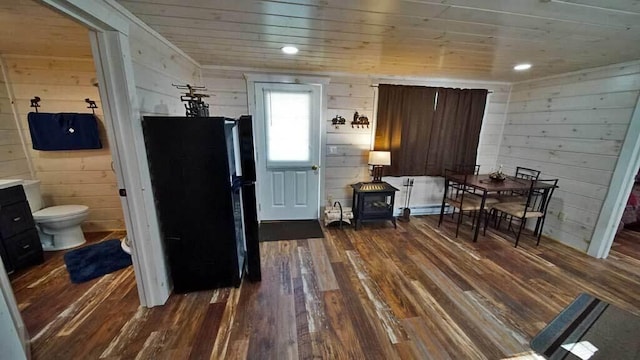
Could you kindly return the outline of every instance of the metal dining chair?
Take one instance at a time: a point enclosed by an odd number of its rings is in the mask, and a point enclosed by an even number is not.
[[[447,205],[454,208],[452,217],[458,209],[458,216],[455,236],[458,236],[460,226],[465,212],[473,213],[473,219],[472,224],[474,224],[477,213],[481,208],[481,203],[477,196],[470,191],[467,182],[467,178],[473,175],[465,174],[460,174],[458,170],[445,169],[445,187],[438,226],[439,228],[443,220],[445,207]],[[456,181],[451,179],[451,175],[458,175],[462,177],[462,181]]]
[[[525,202],[527,195],[527,191],[518,190],[514,190],[507,194],[502,193],[495,196],[496,202]],[[516,181],[519,179],[529,181],[533,181],[538,180],[541,173],[541,171],[529,168],[521,167],[517,166],[516,169],[515,175],[514,177]]]
[[[531,181],[531,185],[527,192],[526,202],[519,201],[511,202],[502,202],[492,205],[489,211],[498,216],[498,220],[496,228],[499,229],[504,214],[510,216],[508,230],[512,230],[512,222],[514,218],[520,221],[517,232],[515,242],[515,247],[517,247],[521,233],[526,224],[527,219],[537,218],[534,234],[537,238],[536,246],[539,245],[543,227],[546,216],[549,203],[555,189],[557,187],[558,179],[552,179],[548,180],[543,180]],[[490,216],[486,217],[484,227],[485,235]]]
[[[515,177],[520,179],[533,180],[538,180],[539,177],[541,173],[541,171],[529,168],[522,167],[518,166],[519,167],[516,167]]]

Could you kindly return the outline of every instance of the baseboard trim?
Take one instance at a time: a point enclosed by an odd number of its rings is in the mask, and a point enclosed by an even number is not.
[[[432,204],[428,205],[411,206],[409,207],[411,211],[411,215],[435,215],[440,214],[442,204]],[[395,208],[394,211],[394,216],[401,216],[403,208]],[[452,209],[449,205],[445,205],[445,214],[451,213]]]

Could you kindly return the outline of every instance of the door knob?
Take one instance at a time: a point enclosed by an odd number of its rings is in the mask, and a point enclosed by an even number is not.
[[[320,167],[319,166],[314,164],[315,165],[312,165],[311,169],[314,170],[318,170]]]

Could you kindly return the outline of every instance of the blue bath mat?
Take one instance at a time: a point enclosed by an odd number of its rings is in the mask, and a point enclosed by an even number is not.
[[[132,265],[131,256],[122,250],[120,240],[116,239],[111,239],[70,251],[64,255],[64,260],[72,282],[75,283],[81,283],[104,275],[126,267]]]

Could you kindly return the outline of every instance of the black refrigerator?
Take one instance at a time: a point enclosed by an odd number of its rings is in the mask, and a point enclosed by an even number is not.
[[[153,192],[161,230],[175,292],[180,293],[239,285],[244,274],[251,281],[259,281],[261,277],[255,190],[255,167],[252,122],[251,116],[243,116],[238,119],[219,117],[157,117],[144,116],[143,129]]]

